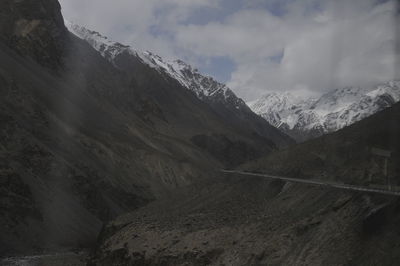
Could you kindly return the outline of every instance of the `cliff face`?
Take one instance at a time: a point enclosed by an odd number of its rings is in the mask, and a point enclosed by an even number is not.
[[[0,38],[11,48],[23,55],[28,56],[43,65],[50,67],[57,68],[61,62],[63,47],[67,33],[61,13],[61,7],[57,0],[3,0],[0,4]]]

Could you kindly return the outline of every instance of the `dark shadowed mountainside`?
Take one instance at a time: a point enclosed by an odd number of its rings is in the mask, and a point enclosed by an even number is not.
[[[228,175],[223,177],[195,184],[187,188],[178,190],[172,198],[157,201],[132,213],[119,217],[107,226],[101,234],[96,252],[92,257],[93,265],[255,265],[390,265],[399,260],[400,248],[398,244],[400,231],[397,225],[400,220],[399,211],[399,202],[397,197],[388,197],[350,192],[321,187],[275,181],[257,177],[253,178]]]
[[[165,81],[171,82],[177,86],[186,88],[200,100],[208,105],[208,107],[227,124],[232,128],[232,131],[245,137],[251,139],[258,144],[252,147],[246,145],[247,150],[251,149],[256,151],[258,154],[263,153],[259,146],[263,147],[285,147],[295,142],[269,124],[253,112],[251,110],[242,99],[236,96],[234,92],[224,84],[217,81],[212,77],[202,74],[195,68],[179,59],[168,61],[159,56],[148,51],[144,52],[123,44],[113,41],[97,32],[67,21],[66,24],[71,33],[84,40],[89,44],[117,68],[134,77],[141,76],[139,71],[144,65],[149,67],[156,71],[160,76],[164,77]],[[239,160],[232,161],[221,156],[221,152],[217,153],[217,157],[230,165],[234,165],[241,161],[253,158],[257,156],[254,152],[250,152],[247,156],[245,153],[246,149],[234,156]],[[223,135],[222,137],[228,140],[222,148],[229,149],[236,146],[237,142],[231,136]],[[211,133],[199,135],[197,137],[211,141],[215,140],[215,132]],[[155,91],[156,93],[155,97],[160,105],[164,105],[165,101],[158,97],[159,92]],[[200,146],[210,152],[216,152],[209,147]],[[148,89],[143,93],[148,93]]]
[[[225,94],[229,90],[223,89],[213,98],[202,98],[171,76],[145,63],[133,54],[125,50],[111,62],[85,41],[66,31],[57,0],[1,0],[0,8],[0,257],[16,254],[31,255],[37,253],[54,254],[47,259],[82,262],[84,252],[71,255],[56,252],[94,246],[89,263],[95,265],[391,265],[400,259],[399,201],[396,197],[342,190],[329,187],[293,183],[256,177],[252,178],[218,172],[219,168],[230,167],[265,156],[253,162],[242,165],[241,169],[305,178],[313,178],[377,186],[385,184],[382,154],[389,154],[388,175],[394,185],[399,179],[399,162],[400,104],[396,105],[342,130],[299,145],[279,150],[293,141],[245,108],[235,109],[240,99]]]
[[[84,41],[69,33],[64,26],[59,3],[55,0],[27,1],[2,0],[0,4],[0,167],[0,255],[15,253],[27,253],[40,250],[90,246],[96,238],[103,223],[119,215],[145,205],[158,198],[170,195],[174,189],[214,175],[214,171],[224,165],[234,165],[272,151],[278,146],[266,135],[258,135],[255,139],[252,130],[243,130],[236,124],[223,118],[209,106],[175,81],[167,78],[143,63],[121,58],[121,64],[131,71],[115,67]],[[223,155],[210,154],[193,143],[192,138],[199,135],[210,136],[223,135],[225,150],[230,152],[239,145],[244,145],[248,153],[231,158]],[[282,140],[292,141],[282,134]]]
[[[326,265],[392,265],[399,260],[400,248],[398,244],[400,233],[397,225],[399,221],[399,197],[343,190],[326,186],[302,184],[270,179],[263,177],[253,177],[230,174],[217,178],[202,181],[176,191],[174,198],[157,201],[132,213],[117,218],[102,231],[96,251],[91,260],[96,265]],[[399,167],[400,104],[396,105],[335,133],[273,153],[267,157],[240,167],[246,170],[300,177],[383,187],[385,180],[382,169],[382,159],[375,154],[392,152],[387,169],[393,185],[398,181]]]

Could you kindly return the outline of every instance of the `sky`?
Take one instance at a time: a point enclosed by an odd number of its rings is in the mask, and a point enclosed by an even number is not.
[[[205,74],[211,75],[217,80],[225,83],[239,96],[246,100],[253,100],[270,91],[289,91],[298,96],[315,96],[332,89],[348,86],[368,87],[378,83],[400,78],[399,73],[399,16],[397,0],[223,0],[60,0],[64,18],[96,31],[114,40],[141,50],[148,50],[167,59],[181,59],[191,64]]]

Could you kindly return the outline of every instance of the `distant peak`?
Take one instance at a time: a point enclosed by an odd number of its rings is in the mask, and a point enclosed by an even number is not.
[[[262,95],[260,99],[253,101],[252,103],[265,101],[269,102],[273,101],[274,102],[281,102],[288,101],[286,102],[296,103],[301,101],[302,100],[300,97],[294,96],[291,92],[285,91],[287,92],[283,92],[271,91],[272,92],[268,92]]]
[[[289,134],[294,133],[289,130],[296,130],[305,134],[309,134],[306,132],[318,131],[320,134],[335,131],[362,119],[379,111],[391,105],[395,102],[400,101],[400,82],[395,80],[382,83],[370,88],[364,88],[355,86],[351,86],[335,89],[327,92],[317,99],[311,98],[304,100],[300,100],[288,92],[269,92],[265,94],[257,100],[248,103],[250,108],[273,125],[284,130]]]

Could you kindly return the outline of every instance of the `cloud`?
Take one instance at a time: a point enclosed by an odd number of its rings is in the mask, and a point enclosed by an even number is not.
[[[150,50],[167,57],[179,57],[197,65],[201,69],[214,70],[216,75],[229,76],[228,85],[238,94],[246,99],[253,99],[270,90],[290,90],[298,94],[316,94],[334,88],[348,86],[369,86],[379,82],[400,78],[395,72],[396,62],[399,57],[395,50],[397,43],[395,30],[396,24],[394,12],[397,1],[357,0],[348,1],[344,0],[254,0],[250,1],[234,0],[230,1],[194,0],[120,0],[116,1],[100,0],[62,0],[61,4],[67,17],[125,43],[132,44],[138,48]],[[227,69],[228,73],[222,73],[219,68]],[[212,14],[212,18],[207,22],[208,14]],[[203,14],[199,23],[199,12]],[[228,67],[227,62],[233,65]],[[210,62],[215,65],[210,67]]]
[[[134,46],[142,50],[148,50],[156,52],[166,56],[176,56],[174,49],[177,47],[168,35],[170,30],[174,28],[182,21],[186,20],[194,10],[206,7],[212,8],[216,6],[219,1],[207,0],[117,0],[113,1],[107,0],[60,0],[64,17],[69,20],[97,31],[117,41]]]
[[[395,23],[393,15],[394,2],[388,2],[378,5],[372,1],[328,1],[312,10],[309,5],[289,5],[287,13],[281,17],[274,16],[269,10],[242,10],[222,22],[212,23],[202,26],[192,25],[183,27],[177,33],[177,42],[201,56],[227,56],[233,59],[237,65],[237,70],[233,73],[229,85],[244,98],[253,98],[267,90],[292,90],[311,93],[316,93],[333,88],[353,85],[366,86],[396,78],[394,70],[396,56],[395,51]],[[278,63],[276,58],[280,59],[280,53],[284,54]]]

